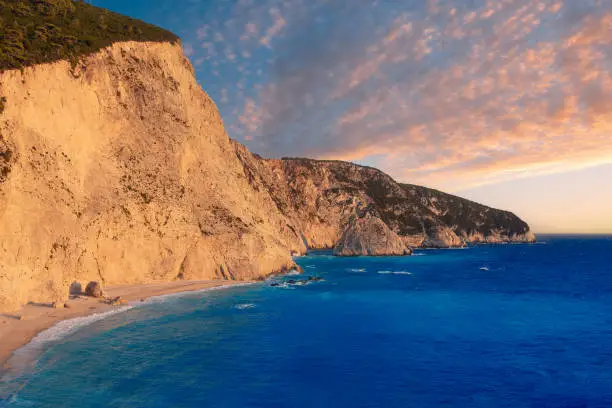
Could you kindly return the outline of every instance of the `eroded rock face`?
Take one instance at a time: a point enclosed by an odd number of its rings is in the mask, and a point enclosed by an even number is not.
[[[460,238],[452,228],[445,226],[436,226],[431,229],[429,233],[420,245],[421,247],[430,248],[438,248],[461,247],[465,246],[468,241]]]
[[[66,300],[71,282],[103,281],[106,285],[142,283],[182,279],[257,279],[293,266],[291,252],[304,253],[307,247],[274,203],[251,187],[224,127],[216,106],[196,82],[192,68],[179,45],[129,42],[116,44],[86,58],[76,68],[64,61],[0,73],[0,97],[6,98],[0,120],[0,310],[13,309],[29,301],[44,302]]]
[[[380,218],[367,214],[362,217],[356,217],[351,221],[340,239],[336,244],[334,248],[334,255],[341,256],[358,256],[362,255],[373,256],[401,256],[411,254],[411,249],[406,245],[405,241],[387,226]]]

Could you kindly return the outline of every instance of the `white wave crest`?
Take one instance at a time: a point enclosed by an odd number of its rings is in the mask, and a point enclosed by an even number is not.
[[[41,332],[33,338],[31,342],[24,346],[19,351],[30,348],[35,348],[51,342],[54,342],[63,338],[81,328],[116,314],[122,313],[133,308],[133,306],[126,306],[120,308],[87,316],[80,317],[64,320],[59,322],[47,330]]]
[[[241,310],[245,310],[255,308],[255,304],[251,303],[245,303],[243,304],[238,304],[233,307],[236,309]]]
[[[131,309],[149,304],[163,303],[170,300],[194,294],[251,285],[256,283],[244,283],[240,284],[224,285],[193,291],[186,291],[157,296],[149,298],[143,302],[132,301],[128,306],[126,306],[107,311],[60,321],[51,327],[39,333],[28,343],[14,352],[8,362],[8,366],[11,367],[11,372],[18,373],[22,372],[26,367],[35,362],[38,357],[45,349],[50,344],[58,341],[76,332],[80,329],[96,322],[117,314],[125,312]],[[10,379],[11,375],[7,373],[6,378]],[[5,381],[5,377],[1,378]]]
[[[58,341],[76,332],[80,329],[96,322],[117,314],[125,312],[133,308],[133,306],[126,306],[117,309],[85,316],[60,321],[51,327],[39,333],[27,344],[14,352],[8,362],[8,366],[11,367],[11,372],[18,373],[22,372],[26,367],[35,362],[36,358],[50,344]],[[10,380],[11,375],[7,372],[7,376]]]
[[[389,271],[383,270],[385,271],[379,271],[376,273],[383,275],[413,275],[413,273],[412,272],[404,271]]]
[[[198,294],[215,291],[240,287],[254,285],[255,283],[247,282],[249,283],[244,283],[225,285],[221,285],[213,287],[200,289],[193,291],[186,291],[178,292],[162,295],[151,297],[147,299],[143,302],[130,302],[130,306],[141,306],[151,304],[163,303],[167,301],[188,296]]]
[[[351,272],[358,273],[362,273],[366,272],[366,269],[364,268],[348,268],[350,269],[346,269],[346,271]]]

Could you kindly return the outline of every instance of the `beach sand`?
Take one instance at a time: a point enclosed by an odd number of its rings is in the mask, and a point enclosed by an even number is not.
[[[29,304],[16,313],[6,314],[0,314],[0,372],[10,369],[10,358],[13,352],[30,342],[36,335],[63,320],[86,316],[98,313],[108,312],[119,307],[106,304],[103,300],[79,296],[66,301],[68,308],[56,309],[52,308],[50,304]],[[213,280],[215,281],[182,281],[136,285],[110,286],[104,289],[108,298],[119,297],[131,302],[136,302],[150,298],[174,293],[198,291],[222,286],[239,285],[250,282],[238,281]]]

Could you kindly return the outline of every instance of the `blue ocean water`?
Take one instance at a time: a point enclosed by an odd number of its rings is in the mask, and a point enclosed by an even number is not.
[[[298,259],[306,275],[325,279],[304,286],[286,283],[304,277],[290,276],[252,286],[176,297],[129,310],[91,324],[47,347],[32,371],[0,385],[8,407],[467,407],[612,407],[612,237],[548,237],[535,245],[478,246],[460,250],[422,250],[412,257],[364,258],[336,258],[323,251]]]

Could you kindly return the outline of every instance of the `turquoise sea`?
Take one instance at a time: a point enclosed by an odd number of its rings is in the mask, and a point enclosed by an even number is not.
[[[316,252],[297,260],[306,272],[301,276],[287,276],[250,286],[162,298],[98,320],[60,327],[46,342],[31,346],[29,351],[43,350],[23,372],[4,376],[0,385],[0,407],[354,407],[514,407],[612,407],[612,238],[598,236],[542,236],[536,245],[478,246],[454,250],[419,250],[413,257],[362,258],[335,258],[328,252]],[[319,281],[306,281],[308,277],[323,278]]]

